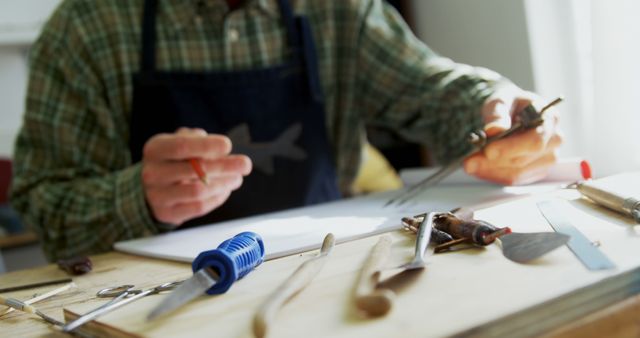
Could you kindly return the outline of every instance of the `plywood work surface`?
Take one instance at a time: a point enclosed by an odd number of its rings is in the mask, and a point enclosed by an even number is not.
[[[530,264],[518,264],[503,258],[499,245],[431,256],[427,268],[420,272],[397,274],[394,270],[385,272],[385,286],[397,291],[393,308],[387,316],[375,319],[363,318],[355,309],[351,297],[357,274],[379,235],[337,245],[319,275],[281,310],[269,337],[423,337],[468,336],[517,337],[545,334],[563,336],[603,336],[609,332],[602,318],[618,318],[617,323],[631,323],[625,334],[633,334],[633,322],[627,314],[638,313],[636,296],[640,283],[640,234],[630,220],[584,201],[573,191],[555,191],[512,201],[478,211],[476,216],[499,226],[509,226],[516,232],[552,231],[535,206],[539,200],[557,199],[568,201],[564,214],[617,265],[613,270],[589,271],[578,261],[567,247],[563,247]],[[90,333],[114,336],[173,337],[252,337],[251,320],[260,303],[302,263],[318,251],[310,251],[265,262],[245,278],[237,282],[227,294],[211,297],[203,296],[175,312],[151,322],[145,320],[146,314],[167,295],[149,296],[103,317],[85,328]],[[94,257],[95,269],[91,274],[76,278],[77,289],[42,303],[44,312],[62,320],[62,307],[68,320],[105,302],[93,295],[103,287],[130,283],[143,288],[188,277],[191,273],[189,265],[116,253]],[[34,317],[13,313],[0,319],[4,331],[24,335],[48,334],[55,331]],[[390,267],[406,262],[413,254],[414,237],[401,231],[394,231],[392,253],[388,263]],[[26,293],[15,293],[15,297],[27,297]]]

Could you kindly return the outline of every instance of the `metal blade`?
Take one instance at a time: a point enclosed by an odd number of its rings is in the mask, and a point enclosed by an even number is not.
[[[203,268],[194,273],[193,276],[186,280],[162,301],[158,306],[154,308],[148,316],[146,320],[152,320],[159,316],[174,310],[203,294],[210,288],[217,283],[219,277],[217,273],[211,269],[207,268]]]
[[[549,201],[537,202],[537,205],[539,210],[556,232],[568,234],[571,238],[567,245],[588,270],[599,270],[615,268],[615,264],[601,251],[596,246],[592,245],[591,241],[566,219],[562,213],[557,209],[563,205],[562,202],[566,205],[569,202],[563,201]]]
[[[520,263],[524,263],[535,259],[555,249],[564,245],[569,241],[570,237],[567,235],[554,232],[540,232],[538,233],[513,233],[499,237],[501,243],[504,256],[513,261]]]
[[[431,233],[433,226],[433,220],[437,212],[429,212],[424,218],[421,223],[417,234],[414,258],[413,257],[412,261],[397,267],[406,270],[421,269],[425,267],[426,263],[424,260],[424,256],[430,241]]]

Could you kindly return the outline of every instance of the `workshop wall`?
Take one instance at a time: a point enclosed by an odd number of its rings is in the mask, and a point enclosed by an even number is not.
[[[42,25],[60,0],[5,0],[0,2],[0,157],[11,157],[15,137],[21,123],[27,79],[27,63],[26,58],[28,47],[36,38]]]
[[[507,77],[524,89],[534,90],[534,82],[524,0],[485,0],[481,1],[459,0],[414,0],[408,2],[414,28],[416,35],[437,52],[458,62],[492,69]]]

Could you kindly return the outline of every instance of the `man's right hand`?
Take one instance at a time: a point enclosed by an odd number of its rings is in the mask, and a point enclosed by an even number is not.
[[[175,134],[158,134],[147,141],[143,149],[142,168],[142,181],[146,199],[154,217],[158,222],[180,225],[189,220],[206,214],[222,205],[228,198],[231,192],[241,186],[244,177],[251,172],[252,162],[246,155],[230,155],[231,142],[225,135],[208,134],[203,129],[180,128]],[[189,159],[198,159],[207,177],[209,185],[203,184],[190,164]]]

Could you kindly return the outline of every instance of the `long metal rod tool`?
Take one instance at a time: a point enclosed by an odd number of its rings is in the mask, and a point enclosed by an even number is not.
[[[422,181],[408,188],[404,193],[389,200],[385,203],[385,207],[392,204],[397,203],[397,205],[402,205],[412,199],[425,189],[435,186],[445,178],[449,176],[461,166],[465,158],[475,153],[476,149],[462,157],[453,161],[447,165],[442,167],[437,171]]]
[[[484,135],[479,135],[475,132],[471,141],[473,148],[465,154],[454,160],[433,174],[392,198],[385,203],[385,207],[392,204],[401,205],[412,199],[422,191],[436,185],[445,178],[461,167],[462,164],[466,158],[482,150],[488,145],[494,142],[505,138],[520,131],[532,129],[540,125],[544,122],[543,115],[548,109],[562,101],[562,97],[558,97],[542,108],[539,112],[531,105],[522,110],[518,115],[516,120],[509,129],[488,138]]]
[[[571,224],[559,210],[561,206],[559,201],[548,200],[537,203],[538,208],[548,222],[556,231],[570,236],[570,240],[567,244],[576,257],[580,260],[587,269],[592,270],[602,270],[615,268],[615,264],[608,259],[597,247],[574,226]]]
[[[28,289],[41,287],[58,284],[69,283],[73,281],[71,278],[63,278],[59,279],[41,282],[32,283],[21,285],[8,287],[0,289],[0,293],[5,293],[18,291]]]

